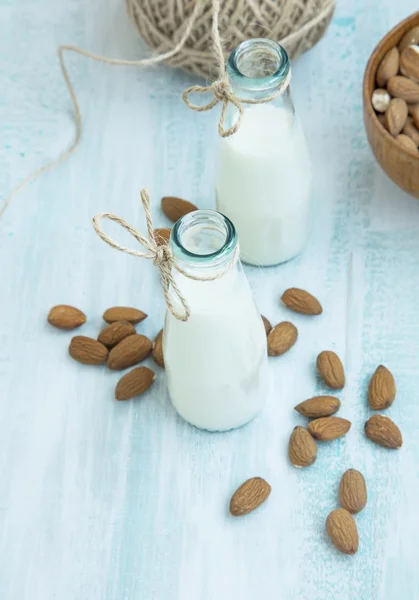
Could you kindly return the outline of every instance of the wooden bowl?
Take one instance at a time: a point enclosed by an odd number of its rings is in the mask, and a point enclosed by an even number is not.
[[[382,59],[389,49],[397,45],[403,36],[409,29],[419,25],[419,11],[400,23],[385,36],[379,43],[372,54],[366,68],[363,85],[363,107],[364,121],[368,139],[375,156],[382,168],[397,185],[419,199],[419,155],[399,144],[383,126],[378,119],[371,102],[372,93],[376,86],[375,79],[377,69]]]

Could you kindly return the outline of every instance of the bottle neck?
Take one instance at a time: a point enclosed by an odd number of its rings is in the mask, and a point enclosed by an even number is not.
[[[170,241],[171,249],[177,266],[183,271],[198,278],[215,277],[219,274],[221,276],[236,257],[238,241],[234,226],[230,220],[220,213],[210,210],[197,210],[186,215],[177,221],[172,230]]]
[[[240,43],[231,53],[227,63],[227,72],[232,86],[237,95],[247,99],[262,100],[276,94],[286,84],[290,76],[290,61],[285,49],[277,43],[269,39],[257,38]],[[289,89],[283,95],[289,95]]]

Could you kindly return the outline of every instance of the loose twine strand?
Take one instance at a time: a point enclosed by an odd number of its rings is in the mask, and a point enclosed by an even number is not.
[[[191,315],[189,306],[173,277],[173,268],[184,276],[192,280],[205,282],[213,281],[222,277],[228,272],[237,261],[239,256],[239,249],[237,245],[233,258],[224,269],[218,270],[214,275],[205,277],[194,275],[182,269],[175,260],[168,244],[160,244],[156,242],[150,207],[150,197],[147,189],[142,189],[141,194],[141,199],[145,214],[148,237],[146,237],[120,217],[111,213],[99,213],[93,219],[93,227],[100,238],[113,248],[139,258],[151,259],[155,265],[159,268],[161,283],[168,309],[175,318],[181,321],[187,321]],[[103,219],[108,219],[119,224],[143,246],[145,252],[131,249],[114,240],[103,231],[101,224]],[[172,301],[171,288],[183,307],[184,313],[178,312]]]
[[[72,104],[76,129],[74,140],[68,149],[55,160],[35,170],[20,182],[6,197],[0,209],[0,219],[16,195],[29,183],[43,173],[53,168],[63,162],[72,155],[79,145],[82,134],[82,119],[79,104],[64,59],[65,52],[72,52],[105,64],[120,66],[148,66],[162,62],[176,55],[184,46],[189,37],[203,5],[203,0],[196,0],[196,4],[179,41],[172,49],[164,53],[144,59],[131,61],[132,60],[113,59],[92,53],[73,45],[60,45],[58,49],[59,64]],[[213,0],[213,10],[212,33],[214,46],[220,71],[219,78],[210,86],[192,86],[183,93],[183,99],[190,108],[199,112],[209,111],[222,101],[222,109],[218,129],[221,136],[227,137],[235,133],[240,126],[243,113],[242,103],[255,103],[255,101],[240,99],[235,96],[230,87],[227,79],[221,42],[218,27],[220,5],[219,0]],[[335,0],[330,0],[323,10],[319,13],[299,30],[290,34],[281,40],[282,45],[293,42],[327,17]],[[236,123],[226,131],[223,126],[229,101],[236,107],[239,113]],[[195,92],[202,93],[211,91],[215,97],[207,104],[202,106],[193,104],[189,99],[189,95]],[[133,12],[134,0],[127,0],[129,11],[132,18]],[[288,85],[289,81],[284,81],[280,94]],[[133,18],[134,23],[138,30],[138,25]],[[269,98],[262,101],[267,102],[273,98]]]
[[[188,21],[184,32],[176,46],[166,53],[139,60],[133,60],[113,59],[101,56],[90,52],[73,45],[60,45],[58,48],[58,54],[60,67],[67,89],[71,99],[75,122],[76,130],[75,138],[69,148],[55,160],[30,173],[25,179],[18,184],[7,197],[0,208],[0,219],[12,200],[20,191],[25,186],[40,175],[63,162],[74,153],[80,142],[82,134],[82,120],[80,107],[77,98],[64,58],[65,52],[72,52],[105,64],[120,66],[150,66],[164,61],[177,54],[186,42],[190,34],[195,21],[201,9],[201,0],[197,0],[191,16]]]

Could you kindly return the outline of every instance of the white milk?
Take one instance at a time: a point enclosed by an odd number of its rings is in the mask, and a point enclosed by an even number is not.
[[[306,143],[300,123],[290,109],[268,103],[246,108],[239,130],[232,136],[220,139],[219,165],[216,189],[218,210],[226,215],[235,225],[240,243],[242,259],[248,263],[266,266],[281,263],[294,257],[303,249],[309,232],[311,176],[311,166]]]
[[[259,312],[254,303],[249,285],[240,266],[235,265],[222,278],[209,282],[201,282],[188,279],[175,272],[175,278],[190,307],[191,315],[187,322],[179,321],[168,311],[164,331],[164,359],[170,397],[175,408],[184,419],[199,428],[216,431],[228,430],[243,425],[255,417],[263,406],[267,393],[268,384],[266,335]]]

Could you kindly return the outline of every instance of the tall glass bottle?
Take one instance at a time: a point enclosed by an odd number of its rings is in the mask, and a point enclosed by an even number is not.
[[[229,137],[220,138],[218,169],[216,186],[217,208],[234,222],[240,242],[242,260],[248,263],[265,266],[274,265],[288,260],[300,253],[306,242],[309,232],[311,181],[311,165],[306,143],[300,122],[296,116],[289,87],[268,102],[259,104],[243,104],[244,112],[239,130]],[[267,39],[253,39],[241,43],[230,55],[226,66],[232,88],[239,98],[261,101],[275,95],[290,79],[290,62],[286,51],[277,43]],[[230,104],[226,118],[226,127],[231,126],[237,119],[237,109]]]
[[[163,345],[165,368],[167,373],[169,393],[174,407],[185,420],[200,428],[217,431],[227,430],[241,426],[255,417],[261,409],[266,397],[268,384],[266,335],[260,314],[255,305],[250,288],[237,255],[237,238],[235,228],[229,219],[216,211],[199,210],[182,217],[174,226],[171,236],[171,248],[177,265],[194,280],[173,269],[173,276],[189,306],[191,314],[187,322],[178,321],[168,310],[165,323]],[[202,281],[201,278],[214,278],[210,281]],[[181,311],[181,306],[175,306]]]

